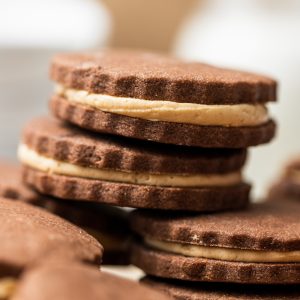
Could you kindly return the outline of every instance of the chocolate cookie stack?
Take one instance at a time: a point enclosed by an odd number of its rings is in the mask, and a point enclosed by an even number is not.
[[[300,283],[299,253],[300,248],[299,225],[291,207],[279,216],[280,207],[271,207],[267,204],[248,206],[250,186],[243,181],[242,170],[245,163],[248,147],[270,142],[275,133],[275,123],[270,119],[265,104],[276,99],[276,82],[264,76],[213,67],[205,64],[185,62],[171,57],[151,53],[107,50],[102,52],[57,55],[52,62],[50,75],[56,86],[55,93],[50,102],[51,113],[57,118],[43,117],[34,119],[25,126],[19,150],[19,157],[23,165],[23,178],[25,183],[42,194],[53,197],[57,203],[68,202],[73,209],[76,202],[89,202],[137,208],[131,217],[132,228],[141,237],[132,247],[132,262],[154,277],[143,280],[154,286],[158,286],[177,297],[172,291],[179,289],[182,282],[200,281],[265,284]],[[284,234],[279,230],[287,223],[291,234]],[[182,281],[172,283],[157,278],[166,278]],[[201,284],[197,293],[201,296]],[[183,299],[195,298],[185,295]],[[190,290],[189,283],[184,289]]]

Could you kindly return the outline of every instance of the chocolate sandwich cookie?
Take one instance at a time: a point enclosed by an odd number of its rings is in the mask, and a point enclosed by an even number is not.
[[[0,253],[0,277],[5,278],[12,276],[18,276],[26,267],[39,260],[47,261],[59,258],[63,260],[78,260],[95,264],[100,264],[103,250],[102,246],[92,237],[82,230],[57,216],[51,214],[46,211],[28,204],[6,199],[0,199],[0,238],[1,242]]]
[[[122,206],[177,210],[212,211],[245,207],[248,201],[250,186],[242,181],[241,170],[246,160],[246,151],[242,149],[220,149],[216,150],[174,146],[134,140],[122,139],[118,137],[92,134],[81,130],[47,117],[42,117],[32,121],[24,128],[22,142],[19,148],[19,157],[24,166],[23,178],[26,183],[42,193],[64,199],[81,200],[99,202]]]
[[[213,283],[199,283],[174,280],[163,280],[153,277],[147,276],[142,279],[141,282],[166,294],[177,300],[234,300],[238,299],[245,300],[272,300],[276,299],[279,300],[288,299],[295,300],[300,299],[300,292],[299,285],[287,285],[283,286],[269,285],[243,285],[235,284]]]
[[[81,300],[85,299],[94,300],[138,300],[142,299],[147,300],[166,300],[170,299],[167,295],[133,281],[126,280],[106,273],[101,272],[96,268],[90,266],[71,263],[73,264],[60,263],[62,264],[49,264],[38,266],[27,272],[21,278],[19,283],[17,283],[10,299],[15,300]]]
[[[56,116],[79,126],[93,131],[118,135],[139,139],[171,144],[215,148],[243,148],[269,142],[273,138],[275,131],[275,123],[270,119],[265,103],[276,100],[276,82],[268,77],[259,75],[216,67],[194,62],[186,62],[170,57],[146,52],[105,50],[99,52],[76,54],[62,54],[55,56],[52,62],[50,74],[52,79],[57,83],[57,88],[50,104],[51,110]]]
[[[132,263],[141,268],[147,274],[161,277],[192,281],[223,282],[267,284],[300,284],[300,221],[297,203],[291,202],[284,203],[277,201],[272,202],[268,201],[264,203],[253,204],[245,211],[219,213],[214,215],[194,214],[185,215],[179,214],[154,213],[142,211],[136,211],[132,213],[132,228],[143,238],[143,242],[137,242],[132,248]]]
[[[287,199],[291,199],[300,200],[300,158],[292,161],[286,165],[284,169],[280,179],[272,186],[269,192],[270,195],[269,198],[274,199],[272,198]]]
[[[0,181],[0,196],[7,198],[24,201],[34,205],[39,206],[65,219],[82,228],[94,237],[103,245],[105,252],[103,257],[102,264],[124,265],[128,264],[130,233],[127,217],[127,212],[118,208],[106,206],[107,205],[70,201],[64,201],[49,197],[43,196],[23,184],[21,177],[21,169],[18,165],[10,163],[0,163],[0,174],[5,174]]]
[[[40,196],[35,192],[22,183],[21,174],[21,170],[17,164],[0,161],[0,196],[5,198],[21,200],[30,203],[34,203],[39,202]]]

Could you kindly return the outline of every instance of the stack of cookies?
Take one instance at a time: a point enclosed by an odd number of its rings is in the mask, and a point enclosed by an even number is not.
[[[266,103],[276,99],[276,82],[267,77],[244,72],[218,68],[204,64],[186,62],[167,56],[143,52],[105,50],[101,52],[57,55],[52,62],[50,75],[56,86],[50,105],[52,117],[40,117],[29,122],[24,129],[19,149],[19,157],[23,165],[23,179],[26,184],[59,205],[64,202],[72,209],[87,203],[139,208],[130,215],[132,228],[138,236],[131,248],[131,262],[142,269],[148,276],[142,281],[180,299],[217,299],[222,295],[242,295],[247,298],[247,288],[238,291],[231,283],[256,284],[293,284],[300,283],[299,253],[300,249],[300,223],[292,205],[288,207],[268,203],[248,205],[250,185],[243,180],[242,171],[247,155],[247,148],[271,141],[275,133],[275,124],[269,116]],[[212,287],[201,284],[194,286],[192,282],[213,282]],[[123,225],[113,222],[116,229],[122,230]],[[280,230],[284,225],[288,228],[288,233]],[[229,285],[213,285],[218,282],[225,282]],[[293,293],[292,288],[283,294]]]

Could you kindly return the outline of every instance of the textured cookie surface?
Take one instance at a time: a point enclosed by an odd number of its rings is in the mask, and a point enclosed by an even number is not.
[[[210,148],[244,148],[261,144],[268,143],[274,137],[276,129],[274,121],[270,120],[263,124],[255,126],[245,127],[205,126],[201,126],[190,124],[178,123],[159,121],[154,122],[149,120],[130,117],[102,111],[78,104],[72,103],[59,96],[53,96],[50,103],[50,108],[53,114],[62,120],[66,120],[78,126],[95,132],[106,133],[144,140],[148,140],[161,143],[190,146]]]
[[[69,260],[74,259],[94,263],[99,263],[102,255],[102,246],[93,238],[82,230],[66,221],[43,210],[24,203],[4,199],[0,199],[0,236],[1,240],[0,257],[0,276],[14,275],[18,273],[27,266],[38,260],[48,260],[54,258],[60,258],[64,260]]]
[[[116,96],[155,100],[167,100],[177,102],[184,102],[204,104],[218,104],[263,103],[275,100],[276,96],[276,82],[268,77],[237,71],[218,68],[204,64],[184,62],[173,58],[161,55],[141,52],[117,51],[108,50],[99,52],[76,54],[60,54],[53,58],[50,74],[53,80],[67,87],[91,92]]]
[[[160,277],[191,281],[220,282],[259,284],[300,284],[300,263],[268,263],[238,262],[213,259],[208,259],[197,257],[191,257],[179,255],[157,250],[150,248],[141,244],[137,244],[132,247],[132,263],[142,269],[146,274]]]
[[[226,212],[210,215],[191,214],[187,215],[178,214],[154,213],[143,211],[136,211],[132,213],[131,220],[133,229],[141,235],[155,238],[159,240],[182,243],[209,246],[256,250],[271,251],[296,251],[300,249],[300,229],[299,208],[295,202],[283,203],[279,202],[274,203],[268,202],[255,204],[251,204],[247,210],[234,212]],[[283,227],[285,230],[278,230]]]
[[[17,164],[0,161],[0,196],[5,198],[21,200],[26,202],[33,203],[39,201],[40,197],[39,195],[30,189],[22,183],[21,175],[21,171]]]
[[[250,185],[243,183],[229,187],[193,188],[180,188],[139,185],[105,181],[88,179],[44,173],[24,166],[23,171],[24,181],[35,189],[44,194],[53,196],[64,199],[80,200],[97,202],[126,207],[158,209],[201,211],[213,211],[231,209],[244,208],[248,203],[249,199]]]
[[[245,162],[246,156],[245,150],[235,149],[205,149],[159,145],[151,143],[128,140],[104,135],[100,136],[77,129],[53,119],[45,117],[33,120],[25,127],[22,142],[28,148],[38,154],[42,160],[51,158],[56,161],[70,163],[72,168],[86,167],[74,173],[47,172],[44,168],[40,171],[36,165],[26,164],[26,159],[21,161],[26,165],[24,169],[24,181],[29,185],[44,194],[66,199],[91,201],[122,206],[163,209],[202,211],[211,211],[245,207],[248,203],[250,187],[248,184],[241,182],[240,171]],[[189,186],[172,184],[163,185],[166,176],[172,180],[175,175],[181,176],[177,180],[185,182],[189,175],[202,178],[197,184]],[[82,172],[98,170],[104,171],[116,171],[123,172],[118,179],[113,178],[93,177],[86,177]],[[202,184],[203,180],[210,179],[210,175],[217,176],[217,180],[227,180],[228,176],[234,180],[224,184]],[[149,174],[160,175],[159,180],[152,185],[149,179]],[[128,174],[137,180],[123,180]],[[140,177],[145,178],[143,182],[138,181]]]
[[[76,264],[57,264],[53,265],[46,265],[37,267],[26,273],[23,277],[12,299],[13,300],[54,300],[64,300],[68,299],[77,300],[87,299],[92,300],[110,300],[114,299],[125,300],[129,299],[136,300],[142,299],[149,300],[168,300],[168,296],[148,287],[146,287],[135,282],[119,278],[109,274],[100,272],[97,268]]]
[[[142,283],[166,293],[175,299],[180,300],[221,300],[219,299],[234,300],[239,299],[248,300],[295,299],[300,299],[300,293],[299,286],[295,285],[282,286],[258,285],[244,285],[224,284],[194,283],[175,280],[163,280],[148,276],[141,279]]]
[[[181,174],[214,173],[227,173],[241,169],[245,162],[246,158],[246,150],[235,149],[212,150],[186,147],[168,146],[147,142],[129,140],[111,136],[92,134],[69,126],[49,117],[41,117],[35,119],[28,123],[23,132],[23,143],[40,154],[58,160],[67,162],[78,165],[91,167],[124,171],[144,172],[156,174],[167,173]]]

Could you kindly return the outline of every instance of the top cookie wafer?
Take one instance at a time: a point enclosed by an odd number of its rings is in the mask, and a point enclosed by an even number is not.
[[[101,52],[77,54],[65,54],[57,55],[53,60],[51,68],[51,78],[60,85],[51,102],[51,108],[55,115],[87,129],[160,142],[192,146],[211,147],[234,147],[239,148],[268,142],[274,135],[275,125],[269,118],[264,104],[276,99],[276,82],[268,77],[237,71],[218,68],[204,64],[185,62],[171,57],[143,52],[115,51],[106,50]]]

